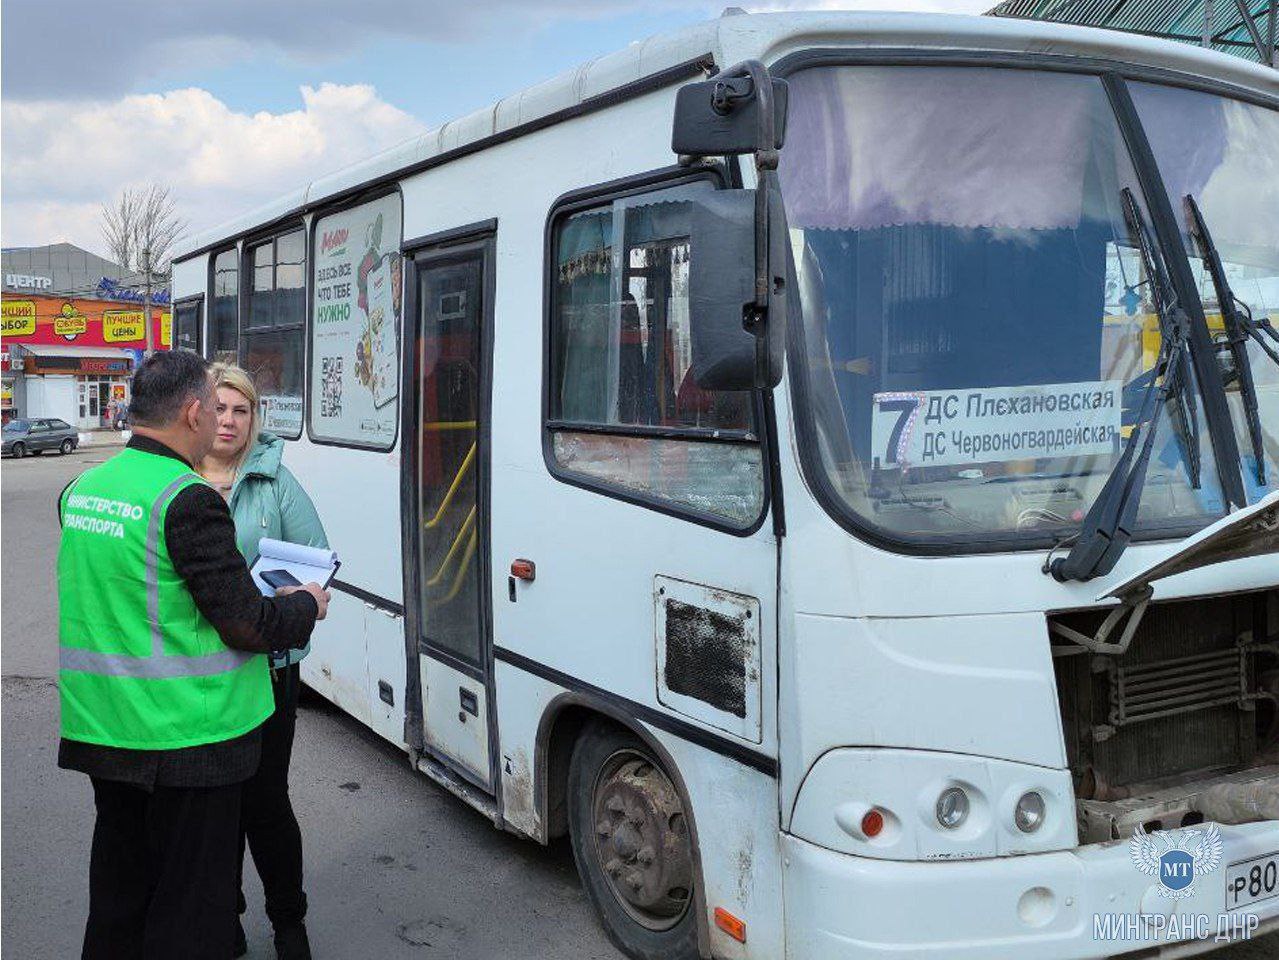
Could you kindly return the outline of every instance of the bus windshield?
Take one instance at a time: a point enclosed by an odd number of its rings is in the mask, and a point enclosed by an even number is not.
[[[789,129],[779,168],[802,310],[802,365],[794,364],[800,433],[810,473],[826,505],[853,526],[904,545],[938,543],[997,549],[1051,543],[1076,533],[1141,415],[1161,348],[1158,299],[1123,200],[1126,193],[1148,219],[1129,156],[1101,82],[1091,76],[996,68],[842,66],[809,68],[792,75]],[[1225,508],[1196,384],[1188,370],[1181,403],[1169,402],[1155,427],[1155,444],[1137,518],[1137,536],[1182,536],[1221,516]]]
[[[1254,384],[1262,462],[1259,469],[1247,420],[1241,375],[1230,358],[1222,306],[1199,245],[1190,234],[1189,196],[1199,208],[1222,263],[1229,291],[1238,302],[1237,309],[1255,324],[1279,322],[1279,111],[1207,93],[1138,82],[1130,89],[1178,219],[1214,339],[1219,343],[1229,405],[1243,462],[1243,477],[1251,501],[1279,488],[1279,366],[1267,355],[1262,342],[1279,351],[1279,340],[1250,338],[1246,346],[1248,371]]]

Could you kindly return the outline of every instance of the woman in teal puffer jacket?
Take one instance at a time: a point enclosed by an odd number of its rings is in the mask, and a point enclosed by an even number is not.
[[[217,393],[218,430],[213,450],[200,466],[200,472],[226,499],[235,523],[238,545],[248,563],[257,557],[259,540],[269,538],[320,547],[329,546],[316,508],[295,477],[281,462],[285,444],[280,438],[258,430],[259,398],[251,378],[239,367],[220,364],[213,367]],[[309,653],[309,645],[272,663],[271,676],[276,709],[262,726],[262,756],[257,773],[244,784],[241,818],[241,874],[246,839],[264,888],[266,912],[274,928],[277,957],[281,960],[311,960],[304,920],[307,905],[303,885],[301,833],[288,795],[288,773],[294,733],[299,682],[297,663]],[[237,919],[236,958],[248,951],[242,924]],[[238,909],[243,914],[246,905],[241,891]]]

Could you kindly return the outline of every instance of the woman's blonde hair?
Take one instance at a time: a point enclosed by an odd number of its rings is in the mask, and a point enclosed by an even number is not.
[[[260,422],[259,395],[256,386],[247,371],[237,365],[219,362],[211,366],[215,389],[226,387],[241,393],[250,403],[251,417],[247,440],[236,461],[236,469],[257,443],[261,427]]]

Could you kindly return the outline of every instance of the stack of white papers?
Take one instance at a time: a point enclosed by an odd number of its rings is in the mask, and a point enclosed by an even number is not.
[[[255,583],[263,596],[273,596],[276,589],[261,579],[261,572],[272,570],[285,570],[302,583],[314,582],[326,588],[340,565],[337,554],[332,550],[307,546],[263,537],[259,544],[259,555],[249,568]]]

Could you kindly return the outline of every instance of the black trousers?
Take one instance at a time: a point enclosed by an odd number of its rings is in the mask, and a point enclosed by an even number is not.
[[[288,775],[294,736],[299,685],[299,668],[297,664],[271,672],[276,709],[262,727],[261,761],[256,774],[242,785],[241,826],[239,840],[239,877],[238,910],[243,914],[246,905],[242,890],[243,861],[246,840],[264,889],[266,914],[276,930],[301,923],[306,915],[307,901],[304,889],[301,833],[288,793]]]
[[[97,813],[90,862],[90,908],[82,952],[82,960],[172,960],[179,957],[194,960],[226,960],[233,948],[236,834],[241,802],[241,784],[203,788],[157,786],[152,793],[130,784],[93,777]]]

